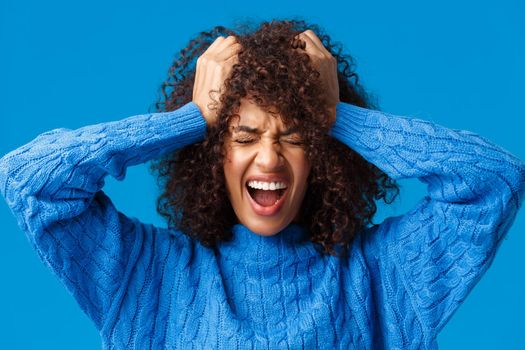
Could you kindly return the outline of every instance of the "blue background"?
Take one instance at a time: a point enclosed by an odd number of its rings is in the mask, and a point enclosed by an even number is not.
[[[430,4],[419,1],[351,2],[340,3],[328,1],[287,5],[282,1],[266,1],[250,4],[245,1],[218,2],[192,1],[182,4],[165,1],[135,3],[128,1],[91,1],[83,3],[67,1],[28,1],[0,0],[0,156],[47,130],[58,127],[73,128],[144,113],[157,98],[158,90],[175,55],[195,34],[219,24],[227,26],[244,19],[263,20],[298,17],[320,25],[356,59],[358,73],[366,88],[377,96],[382,111],[426,119],[450,128],[471,130],[500,145],[525,160],[525,127],[523,107],[525,72],[525,10],[522,2],[505,0],[490,3],[446,0]],[[95,349],[100,347],[100,338],[95,328],[58,280],[40,261],[16,223],[4,201],[0,201],[0,277],[0,349]],[[522,335],[525,331],[525,280],[523,252],[525,245],[525,210],[521,210],[490,269],[439,336],[438,341],[443,349],[517,349],[523,346]],[[108,178],[106,190],[122,212],[162,226],[154,207],[156,192],[155,183],[146,166],[129,168],[126,181],[120,182]],[[386,216],[405,212],[423,195],[426,188],[417,180],[402,181],[402,195],[393,205],[381,208],[376,221],[380,222]]]

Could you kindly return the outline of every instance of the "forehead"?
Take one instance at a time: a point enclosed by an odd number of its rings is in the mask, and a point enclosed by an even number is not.
[[[233,118],[230,125],[234,127],[241,125],[249,126],[253,128],[257,128],[265,130],[268,129],[283,129],[285,126],[284,122],[278,114],[274,112],[272,113],[261,108],[253,102],[245,98],[241,100],[240,107],[238,113],[240,118]]]

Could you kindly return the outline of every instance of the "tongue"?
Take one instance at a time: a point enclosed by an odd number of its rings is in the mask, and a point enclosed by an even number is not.
[[[252,192],[252,197],[259,205],[267,207],[270,206],[274,205],[274,204],[279,198],[279,190],[259,190],[257,189]]]

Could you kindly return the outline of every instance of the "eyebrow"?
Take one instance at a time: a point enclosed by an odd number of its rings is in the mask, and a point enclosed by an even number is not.
[[[250,127],[245,125],[240,125],[234,128],[235,133],[236,132],[244,132],[256,134],[260,134],[261,132],[259,129]],[[298,128],[296,127],[291,127],[281,133],[281,136],[285,136],[298,132]]]

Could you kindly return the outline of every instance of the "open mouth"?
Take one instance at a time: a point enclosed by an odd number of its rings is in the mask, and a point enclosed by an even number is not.
[[[250,179],[245,183],[248,200],[254,213],[261,216],[273,216],[279,214],[284,205],[287,200],[290,186],[287,180],[274,181],[254,179]]]
[[[254,188],[247,186],[248,192],[254,201],[261,206],[265,207],[269,207],[277,204],[282,197],[286,190],[286,189],[267,190],[259,189]]]

